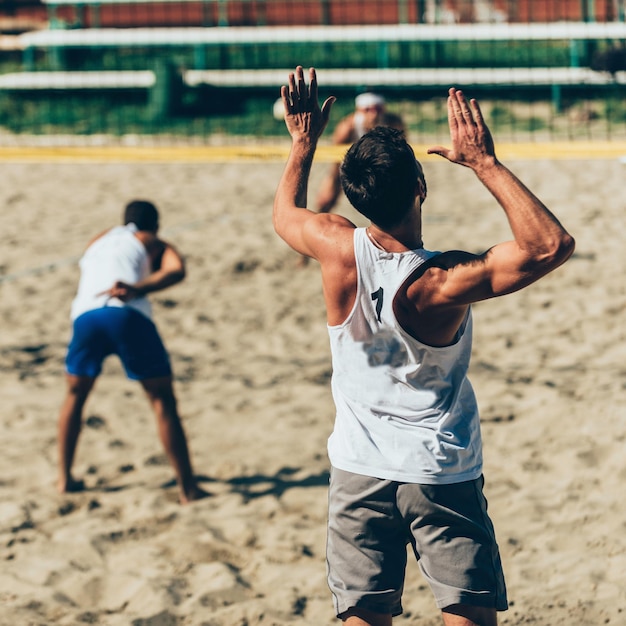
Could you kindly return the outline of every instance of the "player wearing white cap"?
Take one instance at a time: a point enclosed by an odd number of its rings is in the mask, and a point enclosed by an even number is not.
[[[377,126],[388,126],[407,132],[401,117],[386,110],[385,99],[380,95],[369,91],[358,95],[355,99],[355,111],[342,119],[335,128],[332,139],[335,145],[348,145],[357,141],[367,132]],[[339,174],[339,162],[332,165],[320,188],[317,198],[317,212],[326,213],[332,211],[338,199],[341,189]]]

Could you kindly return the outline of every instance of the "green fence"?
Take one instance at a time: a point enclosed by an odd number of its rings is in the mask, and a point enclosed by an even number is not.
[[[355,95],[366,89],[384,94],[390,109],[403,115],[413,139],[432,138],[446,133],[445,97],[448,86],[459,86],[480,99],[496,133],[511,139],[626,139],[626,29],[623,0],[591,1],[493,1],[325,0],[309,1],[145,0],[13,0],[10,13],[0,7],[0,25],[15,25],[0,38],[0,143],[51,135],[87,141],[104,136],[117,141],[153,142],[161,139],[200,142],[264,139],[284,135],[283,123],[273,115],[273,105],[290,69],[297,64],[317,66],[322,96],[337,95],[336,118],[352,109]]]

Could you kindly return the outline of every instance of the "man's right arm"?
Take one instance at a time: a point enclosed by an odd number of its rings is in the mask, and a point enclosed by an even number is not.
[[[425,274],[422,308],[459,306],[516,291],[532,283],[564,263],[574,251],[574,240],[542,202],[505,166],[497,160],[491,135],[483,119],[478,104],[473,99],[470,107],[461,91],[450,89],[448,101],[448,112],[452,143],[452,149],[440,147],[431,148],[428,153],[436,153],[453,162],[470,168],[503,208],[510,224],[513,240],[498,244],[481,255],[453,252],[442,255],[436,265]]]

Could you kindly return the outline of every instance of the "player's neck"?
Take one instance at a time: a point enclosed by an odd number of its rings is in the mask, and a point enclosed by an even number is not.
[[[384,251],[392,253],[401,252],[422,248],[423,244],[421,236],[421,229],[410,229],[400,228],[389,231],[383,230],[372,223],[366,230],[367,235],[373,245]]]
[[[421,203],[417,202],[412,210],[407,213],[400,223],[391,228],[383,229],[372,222],[367,230],[368,237],[373,244],[388,252],[392,253],[418,249],[423,247],[422,236],[421,209]]]

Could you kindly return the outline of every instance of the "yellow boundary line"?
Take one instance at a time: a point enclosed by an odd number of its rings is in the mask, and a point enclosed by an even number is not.
[[[257,145],[253,146],[153,146],[149,147],[99,146],[0,147],[0,162],[56,162],[79,163],[102,162],[180,162],[184,163],[205,162],[282,162],[288,157],[289,145]],[[569,142],[525,143],[497,143],[497,152],[500,159],[539,160],[562,160],[618,159],[626,161],[626,142],[606,142],[600,141],[582,142],[573,141]],[[345,152],[346,146],[322,146],[318,148],[316,156],[317,162],[331,162],[340,160]],[[423,161],[438,160],[442,157],[425,154],[429,145],[413,144],[418,159]]]

